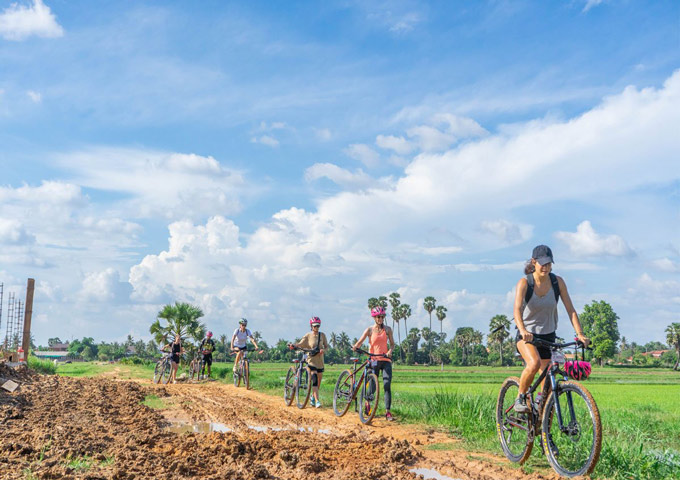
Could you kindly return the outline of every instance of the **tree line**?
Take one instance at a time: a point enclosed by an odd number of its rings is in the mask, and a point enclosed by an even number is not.
[[[430,317],[429,327],[408,329],[407,322],[412,314],[410,305],[402,302],[398,292],[389,295],[369,298],[367,304],[369,310],[376,306],[391,307],[392,324],[397,330],[397,344],[392,356],[396,362],[409,365],[421,364],[484,365],[522,365],[515,349],[515,330],[511,328],[511,320],[505,314],[497,314],[489,320],[487,334],[469,326],[458,327],[450,340],[443,330],[443,322],[447,317],[447,308],[437,305],[434,297],[425,297],[423,307]],[[657,341],[642,345],[629,341],[618,332],[618,316],[606,301],[592,301],[579,315],[584,332],[593,342],[593,350],[587,353],[589,359],[600,364],[631,364],[639,366],[662,366],[680,369],[680,323],[672,323],[665,329],[667,345]],[[72,341],[68,348],[69,355],[75,358],[106,361],[129,358],[133,361],[153,361],[158,358],[160,349],[178,333],[185,340],[184,345],[190,358],[197,353],[198,345],[205,335],[207,327],[198,321],[203,315],[201,309],[190,304],[177,302],[173,305],[165,305],[149,329],[154,336],[151,341],[135,340],[129,334],[125,342],[97,343],[90,337]],[[358,338],[351,338],[344,332],[331,332],[328,336],[330,348],[325,354],[326,363],[346,363],[354,354],[352,348]],[[256,360],[289,362],[296,355],[287,348],[288,342],[296,342],[300,339],[280,339],[270,347],[257,330],[253,335],[264,353],[255,357]],[[216,361],[226,361],[229,356],[231,337],[225,334],[214,336],[216,347],[214,357]],[[432,312],[440,323],[439,332],[432,328]],[[644,354],[659,350],[670,350],[658,357]],[[56,337],[48,342],[61,343]]]

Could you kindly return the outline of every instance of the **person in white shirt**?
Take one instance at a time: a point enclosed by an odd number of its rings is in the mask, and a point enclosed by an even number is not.
[[[233,371],[236,372],[237,366],[242,355],[242,351],[246,350],[247,346],[247,341],[249,338],[257,350],[260,350],[251,332],[247,327],[248,320],[242,317],[239,322],[239,326],[233,333],[231,341],[231,351],[238,351],[233,367]]]

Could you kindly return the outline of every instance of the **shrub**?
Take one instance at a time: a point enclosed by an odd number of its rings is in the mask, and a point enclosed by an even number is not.
[[[41,359],[35,356],[30,355],[27,360],[27,364],[29,368],[39,373],[46,374],[56,374],[56,367],[52,361],[44,359]]]

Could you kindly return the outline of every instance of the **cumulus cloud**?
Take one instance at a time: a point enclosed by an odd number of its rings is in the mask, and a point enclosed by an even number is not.
[[[265,145],[274,148],[279,146],[279,141],[275,138],[269,135],[262,135],[258,137],[252,137],[251,139],[251,143],[257,143]]]
[[[36,36],[46,38],[53,38],[63,36],[64,32],[63,28],[58,23],[55,16],[48,7],[40,0],[34,0],[32,5],[22,5],[18,3],[13,3],[0,14],[0,35],[7,40],[18,41],[24,40],[31,36]]]
[[[523,225],[515,224],[505,220],[496,220],[494,221],[483,221],[481,224],[482,231],[492,234],[502,242],[509,245],[521,243],[530,238],[533,232],[533,227],[529,225]]]
[[[680,273],[680,263],[676,262],[669,258],[665,257],[666,258],[657,259],[652,261],[652,265],[657,269],[664,272],[673,273]]]
[[[125,198],[117,204],[127,216],[139,218],[159,216],[167,219],[204,217],[215,213],[228,214],[236,213],[241,209],[240,194],[245,191],[243,176],[240,172],[223,167],[215,158],[191,154],[115,148],[94,148],[87,150],[57,155],[57,163],[73,172],[73,183],[98,190],[125,194]]]
[[[362,163],[369,168],[375,168],[379,163],[380,158],[377,152],[367,145],[363,144],[352,144],[345,149],[345,153],[350,157]]]
[[[306,169],[304,175],[306,181],[313,181],[322,178],[327,178],[348,191],[372,188],[389,188],[389,179],[377,179],[367,174],[360,169],[353,173],[336,165],[329,163],[317,163]]]
[[[599,256],[624,257],[633,255],[633,251],[627,244],[624,239],[617,235],[601,235],[596,232],[589,221],[586,220],[579,224],[576,232],[558,232],[555,234],[556,238],[562,241],[568,246],[571,253],[578,257]]]
[[[410,153],[414,150],[415,146],[403,137],[392,136],[378,135],[376,139],[376,145],[384,149],[388,149],[393,151],[399,155],[406,155]]]
[[[27,245],[35,243],[35,236],[29,233],[21,222],[15,219],[0,218],[0,244],[11,245]]]
[[[112,268],[108,268],[102,271],[88,273],[82,283],[82,287],[80,293],[80,298],[86,301],[97,302],[113,302],[117,300],[125,300],[129,295],[131,291],[131,287],[129,283],[120,281],[120,275],[118,271]]]
[[[322,141],[328,141],[332,138],[332,134],[330,130],[327,128],[321,128],[319,129],[314,129],[317,138]]]

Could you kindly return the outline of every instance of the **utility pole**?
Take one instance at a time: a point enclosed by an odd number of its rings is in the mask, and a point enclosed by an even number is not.
[[[25,357],[27,360],[30,347],[30,338],[33,302],[35,280],[32,278],[28,278],[26,297],[24,308],[23,336],[22,343]]]

